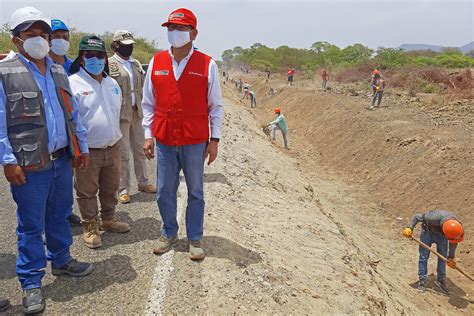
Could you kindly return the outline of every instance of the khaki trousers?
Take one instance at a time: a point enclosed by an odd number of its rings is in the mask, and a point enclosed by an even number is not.
[[[118,143],[113,146],[103,149],[89,149],[90,161],[89,167],[83,172],[76,170],[75,175],[74,185],[77,195],[77,199],[82,219],[89,220],[96,217],[99,213],[99,208],[97,200],[97,194],[100,202],[101,214],[102,219],[110,219],[114,217],[115,213],[115,209],[118,202],[117,193],[120,182],[120,166],[121,162],[120,151],[120,147]]]
[[[119,194],[128,194],[131,187],[130,162],[130,151],[132,152],[135,175],[139,186],[145,186],[149,184],[149,180],[147,176],[146,158],[143,151],[144,137],[144,131],[142,125],[142,119],[139,118],[137,110],[135,106],[133,110],[132,120],[131,122],[127,121],[121,121],[120,126],[123,137],[120,143],[121,157],[121,164],[120,185]]]

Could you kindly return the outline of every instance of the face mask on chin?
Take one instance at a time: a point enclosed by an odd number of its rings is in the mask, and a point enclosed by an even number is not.
[[[175,30],[171,31],[168,31],[168,40],[171,46],[177,48],[178,48],[182,47],[190,42],[191,42],[190,32],[188,31],[184,31]]]
[[[51,49],[55,55],[62,56],[66,55],[66,54],[70,47],[70,43],[67,41],[63,39],[52,39],[52,44]]]
[[[49,42],[41,36],[36,36],[38,37],[29,38],[25,40],[22,40],[22,39],[18,37],[19,40],[23,42],[23,48],[28,55],[33,58],[38,60],[42,59],[46,57],[50,49]]]

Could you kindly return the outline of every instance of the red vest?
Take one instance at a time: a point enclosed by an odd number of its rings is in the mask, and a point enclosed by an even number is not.
[[[165,51],[155,54],[153,64],[152,75],[152,81],[155,97],[155,112],[152,129],[154,137],[163,144],[170,146],[181,146],[201,143],[209,140],[208,88],[208,72],[211,59],[210,57],[198,51],[194,51],[178,81],[176,81],[173,70],[171,57],[168,51]]]

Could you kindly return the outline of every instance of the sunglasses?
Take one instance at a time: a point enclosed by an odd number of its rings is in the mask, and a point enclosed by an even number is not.
[[[97,51],[88,51],[84,52],[84,57],[88,59],[91,58],[95,57],[99,59],[104,59],[106,55],[106,53],[105,52]]]

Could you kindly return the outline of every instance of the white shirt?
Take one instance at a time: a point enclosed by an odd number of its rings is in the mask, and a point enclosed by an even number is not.
[[[211,132],[211,137],[216,138],[221,138],[221,132],[222,120],[224,115],[221,92],[220,82],[217,64],[211,59],[209,66],[208,77],[208,108]],[[143,91],[142,107],[143,113],[143,121],[142,125],[145,132],[145,138],[149,139],[153,137],[151,129],[153,122],[155,110],[155,97],[151,77],[153,66],[154,58],[152,58],[149,64],[149,67],[145,79]],[[188,55],[178,64],[172,54],[171,47],[169,53],[171,57],[173,70],[176,80],[178,80],[183,72],[190,58],[194,51],[192,47]]]
[[[5,59],[0,60],[0,62],[8,61],[9,60],[15,57],[16,55],[16,53],[14,51],[10,50],[8,54],[3,58]]]
[[[94,79],[81,67],[79,71],[69,77],[70,84],[74,98],[77,102],[79,114],[87,131],[87,140],[89,148],[105,148],[115,145],[122,137],[120,126],[120,112],[122,100],[120,87],[116,81],[109,76],[103,77],[101,83]]]
[[[129,76],[131,90],[131,94],[132,106],[137,104],[136,103],[136,96],[134,90],[134,80],[133,71],[134,63],[132,58],[131,57],[127,60],[124,59],[119,56],[117,55],[119,54],[114,54],[113,57],[119,62],[123,65],[125,70]]]

